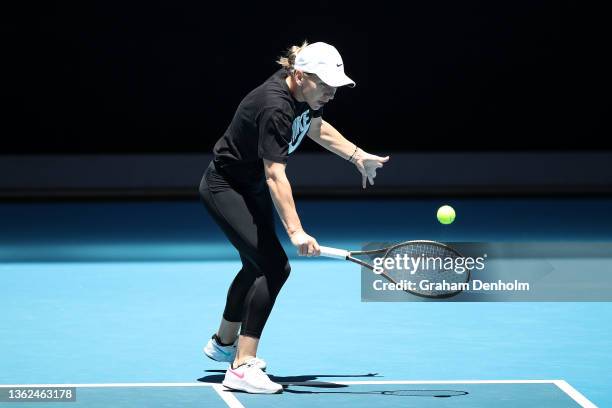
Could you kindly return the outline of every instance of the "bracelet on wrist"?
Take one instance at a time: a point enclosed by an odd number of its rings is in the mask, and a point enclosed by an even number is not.
[[[356,146],[355,144],[355,149],[354,151],[348,160],[348,161],[352,163],[355,156],[358,150],[357,144]]]

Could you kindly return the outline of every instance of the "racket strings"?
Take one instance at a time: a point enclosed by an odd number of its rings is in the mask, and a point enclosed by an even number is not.
[[[440,244],[432,243],[410,243],[392,248],[385,256],[384,272],[394,283],[413,282],[410,292],[434,297],[448,295],[460,292],[455,284],[465,283],[469,281],[469,270],[462,265],[462,256],[452,249]],[[393,259],[394,263],[388,262],[387,258]],[[386,268],[390,264],[394,267]]]

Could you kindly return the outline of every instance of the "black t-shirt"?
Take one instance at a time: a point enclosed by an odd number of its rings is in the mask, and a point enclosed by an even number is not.
[[[252,91],[241,101],[231,122],[224,134],[216,143],[213,149],[215,165],[231,173],[263,173],[263,159],[283,163],[287,162],[288,155],[295,151],[309,130],[311,119],[321,116],[322,109],[311,111],[307,103],[298,101],[294,99],[285,81],[287,74],[284,69],[280,69],[263,83]]]

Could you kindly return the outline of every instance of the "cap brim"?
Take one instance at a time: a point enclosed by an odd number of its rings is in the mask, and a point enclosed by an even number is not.
[[[318,74],[321,80],[330,86],[335,87],[347,86],[351,87],[355,87],[356,83],[345,74],[343,72],[338,74],[334,74],[324,75]]]

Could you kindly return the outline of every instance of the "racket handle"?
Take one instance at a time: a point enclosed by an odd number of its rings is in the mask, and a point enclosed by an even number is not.
[[[344,250],[330,247],[320,246],[320,255],[326,257],[338,259],[346,260],[349,255],[349,251]]]

